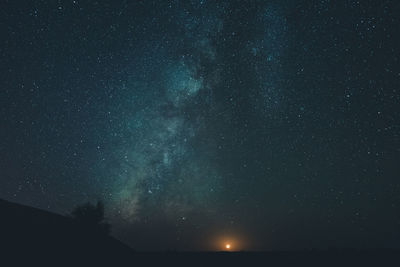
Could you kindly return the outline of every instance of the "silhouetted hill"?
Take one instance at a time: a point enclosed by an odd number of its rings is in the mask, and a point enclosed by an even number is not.
[[[2,200],[0,200],[0,255],[12,257],[16,260],[24,260],[28,261],[33,260],[46,261],[79,262],[86,261],[94,263],[98,262],[127,260],[132,256],[133,252],[129,247],[116,239],[98,231],[81,225],[71,218],[42,210]]]

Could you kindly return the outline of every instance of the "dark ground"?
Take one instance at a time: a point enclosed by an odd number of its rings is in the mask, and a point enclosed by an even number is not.
[[[136,252],[113,237],[77,225],[72,218],[55,214],[41,210],[0,200],[0,212],[1,216],[0,225],[0,266],[41,266],[45,265],[58,266],[62,265],[77,266],[118,266],[122,265],[131,266],[234,266],[339,266],[400,266],[400,251],[384,249],[364,251],[348,249],[338,249],[326,251],[269,252],[140,252]]]
[[[324,251],[294,252],[191,252],[175,253],[171,252],[167,253],[147,253],[135,254],[134,261],[148,264],[151,266],[159,266],[167,262],[173,266],[190,266],[196,264],[203,266],[234,266],[238,265],[243,266],[399,266],[399,253],[395,251],[381,250],[383,251],[352,251]]]

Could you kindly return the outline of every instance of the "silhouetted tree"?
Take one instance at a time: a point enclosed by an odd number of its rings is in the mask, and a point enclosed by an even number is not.
[[[103,232],[101,233],[109,234],[111,229],[110,224],[104,221],[104,204],[99,200],[95,206],[89,202],[82,205],[76,207],[71,213],[72,217],[76,222],[82,226],[96,230]]]

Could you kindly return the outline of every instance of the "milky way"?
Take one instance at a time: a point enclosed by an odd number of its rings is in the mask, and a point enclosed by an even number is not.
[[[152,217],[145,211],[158,209],[157,216],[167,216],[173,221],[188,217],[191,211],[202,212],[211,212],[216,208],[210,208],[209,203],[217,200],[222,185],[218,167],[203,155],[198,140],[209,126],[207,117],[226,115],[222,107],[216,105],[213,93],[219,87],[221,66],[214,66],[224,61],[219,56],[214,45],[224,27],[224,21],[217,16],[218,12],[212,8],[202,9],[201,5],[194,5],[192,12],[184,8],[177,12],[178,23],[182,30],[182,38],[162,50],[167,59],[154,69],[159,75],[142,79],[138,82],[135,76],[131,77],[129,83],[121,83],[125,90],[135,95],[135,99],[130,104],[133,108],[138,105],[145,106],[132,115],[124,116],[123,128],[125,132],[123,146],[111,148],[111,153],[120,164],[119,168],[109,175],[114,182],[110,192],[113,208],[123,218],[129,221],[135,221]],[[283,94],[283,72],[280,60],[288,43],[286,22],[278,6],[270,4],[257,11],[255,23],[259,24],[256,31],[241,53],[249,53],[248,58],[253,58],[254,62],[249,70],[255,78],[255,88],[249,88],[250,101],[254,102],[254,114],[263,114],[267,116],[282,104]],[[169,46],[176,47],[184,46],[177,51]],[[137,95],[138,90],[144,95]],[[237,33],[231,32],[232,37]]]
[[[215,71],[209,69],[206,74],[203,69],[205,64],[214,64],[216,59],[215,50],[211,43],[211,39],[221,30],[222,23],[217,17],[203,16],[192,16],[184,9],[177,15],[182,26],[183,36],[186,48],[182,54],[175,55],[172,59],[163,61],[161,65],[151,70],[160,73],[152,80],[145,79],[140,83],[135,82],[135,77],[131,77],[131,83],[125,86],[127,91],[136,94],[140,90],[145,96],[139,96],[130,104],[135,107],[139,101],[144,107],[131,116],[125,116],[123,121],[125,134],[123,146],[112,148],[112,154],[120,163],[120,167],[109,175],[114,182],[111,189],[113,208],[122,218],[128,221],[146,220],[155,216],[147,212],[158,210],[156,216],[164,216],[173,221],[183,218],[187,218],[192,210],[207,212],[210,201],[215,200],[220,185],[218,169],[202,155],[200,149],[196,149],[196,138],[207,126],[204,118],[213,108],[213,88],[218,82]],[[165,54],[171,53],[170,49],[166,49]],[[149,85],[145,88],[137,88],[145,85]]]

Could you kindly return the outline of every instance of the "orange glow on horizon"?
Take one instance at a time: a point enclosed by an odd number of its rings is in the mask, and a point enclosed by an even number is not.
[[[209,238],[208,249],[209,250],[214,251],[229,252],[244,251],[249,249],[249,244],[248,237],[243,234],[244,233],[234,232],[236,233],[226,231],[225,233],[215,233],[214,232],[213,237]]]

